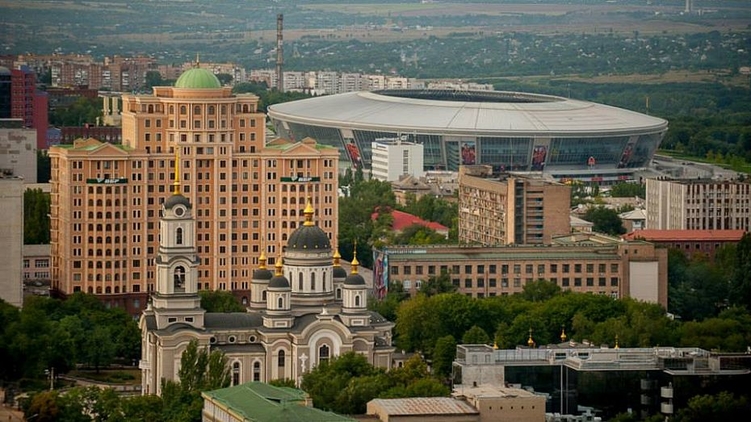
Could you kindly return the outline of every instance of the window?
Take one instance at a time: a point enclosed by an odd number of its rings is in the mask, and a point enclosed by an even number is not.
[[[280,350],[278,354],[278,357],[277,366],[281,368],[284,367],[285,367],[285,352],[284,350]]]
[[[181,266],[177,266],[174,271],[174,292],[185,292],[185,269]]]
[[[278,309],[284,309],[284,302],[283,297],[279,297],[278,300]]]
[[[240,381],[240,363],[238,362],[234,362],[232,368],[232,385],[239,385]]]
[[[330,358],[330,350],[328,346],[324,344],[319,349],[319,363],[328,362]]]
[[[258,382],[261,380],[261,373],[260,362],[256,361],[253,365],[253,381]]]
[[[176,231],[176,244],[178,245],[182,245],[183,243],[183,229],[181,228],[177,228]]]

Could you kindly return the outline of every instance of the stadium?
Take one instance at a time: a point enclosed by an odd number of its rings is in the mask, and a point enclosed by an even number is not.
[[[291,139],[313,138],[322,143],[339,147],[342,154],[342,162],[369,168],[372,142],[378,140],[397,139],[424,145],[424,169],[457,171],[461,164],[477,164],[492,165],[495,171],[544,172],[559,180],[579,179],[606,183],[633,178],[634,171],[647,167],[667,130],[668,121],[640,113],[595,103],[554,96],[515,92],[428,90],[386,90],[371,92],[355,92],[307,99],[269,106],[268,114],[279,136]]]

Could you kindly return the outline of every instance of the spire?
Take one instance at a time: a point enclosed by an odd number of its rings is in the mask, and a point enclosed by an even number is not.
[[[262,251],[260,256],[259,259],[259,269],[263,269],[262,270],[266,269],[266,263],[267,259],[266,258],[265,251]]]
[[[618,349],[619,349],[619,341],[618,336],[616,333],[615,340],[615,347],[613,348]]]
[[[530,326],[529,333],[529,337],[527,343],[527,344],[530,348],[533,347],[534,347],[535,343],[532,337],[532,329]]]
[[[304,226],[313,226],[314,224],[313,219],[313,215],[315,212],[314,208],[312,206],[312,201],[310,195],[307,200],[307,203],[305,208],[303,212],[305,219]]]
[[[338,250],[338,246],[335,250],[333,257],[333,266],[338,267],[340,266],[340,260],[341,256]]]
[[[283,262],[282,264],[283,259],[281,255],[281,253],[277,260],[275,266],[275,276],[283,276]]]
[[[175,147],[175,169],[173,187],[173,195],[181,195],[180,186],[180,180],[179,159],[180,161],[179,154],[179,147]]]
[[[196,53],[196,57],[195,68],[200,68],[200,53]]]
[[[562,329],[561,333],[560,338],[562,342],[565,342],[567,338],[564,327],[562,325]]]
[[[357,259],[357,243],[355,239],[354,244],[353,259],[351,263],[351,267],[352,267],[351,271],[351,275],[357,274],[357,268],[359,264],[359,262]]]

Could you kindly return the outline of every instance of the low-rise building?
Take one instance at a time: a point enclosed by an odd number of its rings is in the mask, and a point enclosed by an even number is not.
[[[479,411],[481,422],[502,421],[527,422],[541,422],[545,420],[546,397],[522,389],[489,384],[480,384],[471,386],[456,386],[454,395],[468,401],[475,408]]]
[[[389,212],[393,218],[392,229],[394,233],[401,233],[410,226],[417,225],[433,230],[447,239],[449,234],[449,228],[439,223],[424,220],[421,218],[408,213],[397,210],[390,210]],[[381,214],[378,212],[374,212],[371,217],[374,221]]]
[[[51,279],[50,275],[51,259],[51,249],[50,244],[42,244],[38,245],[23,245],[23,279],[25,283],[30,282],[38,282],[49,285]]]
[[[623,225],[627,232],[646,229],[646,221],[647,215],[646,210],[642,209],[635,209],[630,211],[619,214],[619,217],[622,221]]]
[[[656,230],[648,229],[644,230],[633,231],[623,236],[624,240],[645,240],[659,246],[676,249],[683,251],[688,258],[690,258],[696,255],[701,255],[713,259],[716,251],[723,246],[730,244],[735,244],[739,242],[745,233],[745,230]]]
[[[292,388],[278,387],[258,382],[251,382],[243,384],[202,393],[204,401],[202,416],[202,422],[253,422],[300,421],[323,422],[355,421],[353,419],[330,412],[323,411],[312,407],[312,402],[304,391]]]
[[[542,279],[552,281],[565,290],[605,295],[615,298],[630,297],[667,307],[667,250],[641,240],[623,241],[617,238],[595,233],[577,233],[553,238],[549,245],[510,245],[491,247],[456,245],[418,245],[386,247],[376,252],[374,275],[374,286],[388,289],[389,283],[400,282],[406,291],[415,294],[429,277],[447,273],[460,293],[478,297],[507,295],[521,292],[526,283]]]
[[[386,399],[374,399],[367,403],[367,415],[376,415],[381,422],[426,422],[430,421],[451,422],[478,422],[482,421],[479,411],[465,401],[448,397],[416,397],[412,398]]]

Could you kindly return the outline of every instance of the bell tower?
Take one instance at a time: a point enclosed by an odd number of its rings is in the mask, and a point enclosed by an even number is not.
[[[156,317],[157,327],[160,329],[174,323],[185,323],[199,328],[203,328],[205,311],[200,307],[200,298],[198,294],[197,268],[199,263],[195,245],[195,221],[192,214],[192,206],[189,200],[180,193],[179,156],[175,158],[175,178],[172,195],[163,203],[160,222],[160,243],[156,260],[156,291],[152,296],[152,303],[150,304]]]

